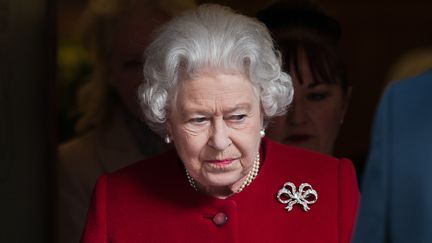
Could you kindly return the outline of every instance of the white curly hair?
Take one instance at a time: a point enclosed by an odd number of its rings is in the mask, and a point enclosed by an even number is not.
[[[205,70],[211,70],[215,72],[244,74],[249,78],[259,96],[263,112],[264,124],[272,117],[284,114],[293,97],[293,88],[290,76],[281,70],[281,62],[280,52],[275,49],[273,40],[267,28],[258,20],[236,13],[230,8],[214,4],[204,4],[173,19],[162,27],[156,34],[153,41],[145,51],[144,80],[138,91],[139,100],[149,127],[162,136],[166,135],[166,124],[169,105],[176,97],[176,93],[179,82],[195,77]]]

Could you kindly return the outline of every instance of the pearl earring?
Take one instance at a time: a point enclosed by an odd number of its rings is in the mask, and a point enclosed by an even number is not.
[[[261,128],[260,133],[261,138],[265,136],[265,131],[266,130],[262,129]]]
[[[171,137],[170,139],[169,135],[166,135],[164,140],[166,144],[170,144],[171,142]]]

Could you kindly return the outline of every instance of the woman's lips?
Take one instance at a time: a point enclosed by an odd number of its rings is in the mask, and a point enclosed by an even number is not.
[[[212,164],[216,164],[223,165],[230,164],[231,162],[235,160],[235,158],[228,158],[230,159],[214,160],[207,160],[205,161]]]
[[[288,136],[285,140],[286,142],[291,143],[297,144],[302,143],[309,141],[312,137],[311,135],[303,134],[300,134],[296,135],[292,135]]]

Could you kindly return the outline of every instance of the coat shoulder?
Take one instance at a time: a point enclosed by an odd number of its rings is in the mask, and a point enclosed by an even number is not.
[[[266,145],[267,149],[266,150],[270,160],[274,160],[281,161],[285,166],[292,167],[306,168],[312,171],[319,171],[322,173],[330,169],[336,169],[348,163],[352,163],[349,159],[343,158],[336,158],[329,155],[319,153],[315,151],[304,149],[305,148],[296,147],[278,143],[267,139]]]

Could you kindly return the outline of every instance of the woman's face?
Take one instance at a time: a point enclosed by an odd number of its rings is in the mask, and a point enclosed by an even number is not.
[[[108,65],[110,74],[109,78],[112,85],[127,109],[133,114],[139,117],[141,112],[137,99],[137,90],[143,79],[142,69],[143,65],[143,52],[150,42],[152,32],[162,23],[169,19],[167,15],[157,10],[147,9],[145,5],[137,3],[134,10],[129,11],[127,16],[121,16],[115,26],[112,34],[111,53]]]
[[[222,197],[230,194],[238,189],[252,167],[255,158],[258,152],[260,143],[260,131],[262,127],[262,116],[260,106],[260,101],[249,79],[242,75],[236,74],[211,74],[205,73],[193,79],[183,81],[177,91],[177,102],[171,106],[168,122],[168,134],[173,140],[178,153],[190,175],[197,181],[198,186],[208,194],[218,197]]]
[[[332,154],[335,141],[340,127],[343,121],[349,98],[349,94],[344,94],[340,85],[336,84],[320,83],[315,82],[304,55],[300,55],[299,69],[302,76],[303,83],[300,83],[297,78],[293,77],[294,95],[294,99],[285,116],[278,117],[270,121],[269,127],[267,131],[268,136],[273,139],[283,143],[306,148],[326,154]]]

